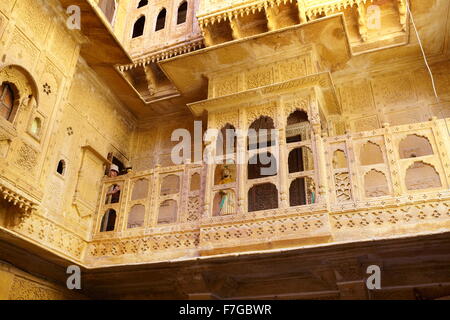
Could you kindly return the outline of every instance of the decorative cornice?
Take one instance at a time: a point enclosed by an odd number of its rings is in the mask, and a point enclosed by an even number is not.
[[[119,71],[123,72],[141,66],[143,67],[147,65],[171,58],[176,56],[188,53],[204,47],[204,42],[203,38],[199,38],[201,39],[196,39],[192,41],[184,43],[154,53],[144,58],[138,59],[132,64],[125,65],[121,65],[117,67]]]

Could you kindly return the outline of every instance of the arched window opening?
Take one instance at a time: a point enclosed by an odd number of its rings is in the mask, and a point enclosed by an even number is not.
[[[442,185],[439,174],[433,166],[422,161],[416,161],[407,169],[405,179],[405,183],[408,190],[418,190],[427,189],[438,188],[442,187]]]
[[[248,170],[248,179],[250,180],[264,178],[277,175],[278,169],[277,161],[276,157],[269,152],[267,153],[263,152],[263,153],[258,154],[249,159]]]
[[[313,155],[310,149],[306,147],[300,147],[302,148],[297,148],[293,150],[289,153],[289,157],[288,161],[289,165],[289,173],[294,173],[314,170],[314,162]]]
[[[57,169],[57,173],[62,176],[66,175],[65,174],[66,168],[66,164],[64,160],[60,160],[58,163]]]
[[[248,192],[248,211],[251,212],[265,210],[274,209],[278,209],[278,191],[275,185],[271,183],[262,184],[253,186]]]
[[[136,38],[142,36],[144,33],[145,24],[146,20],[145,16],[141,16],[135,23],[133,29],[133,31],[132,38]]]
[[[345,152],[341,150],[337,150],[334,152],[333,161],[333,165],[334,169],[343,169],[348,167],[347,160],[347,158]]]
[[[128,229],[139,228],[144,226],[145,212],[145,206],[141,205],[134,205],[130,211],[128,218],[127,227]]]
[[[108,21],[112,24],[114,17],[116,9],[116,1],[114,0],[101,0],[99,4],[100,9],[102,10],[106,17]]]
[[[120,202],[121,189],[119,185],[118,184],[114,184],[109,187],[106,195],[105,204],[115,204]]]
[[[286,135],[286,143],[292,143],[304,141],[309,141],[311,137],[311,127],[309,122],[307,113],[301,110],[297,110],[290,114],[287,120]]]
[[[377,164],[384,163],[383,154],[381,149],[380,146],[374,143],[369,141],[361,148],[360,157],[360,161],[363,166],[369,165],[373,165]]]
[[[364,178],[365,191],[366,197],[380,197],[389,195],[389,189],[387,180],[385,174],[382,172],[373,169],[367,173]]]
[[[0,87],[0,117],[1,117],[11,122],[12,122],[14,115],[14,107],[15,97],[13,88],[11,84],[7,83],[3,83]]]
[[[248,133],[248,150],[263,148],[272,146],[276,144],[275,139],[272,132],[275,128],[273,119],[267,116],[262,116],[256,120],[250,125]]]
[[[141,179],[139,180],[138,180],[134,183],[133,190],[131,198],[132,201],[143,199],[147,198],[149,189],[149,183],[147,179]]]
[[[157,19],[155,31],[158,31],[164,29],[166,24],[166,19],[167,11],[164,7],[159,13]]]
[[[187,18],[188,7],[188,3],[189,2],[185,1],[179,6],[178,10],[177,25],[182,24],[186,22]]]
[[[109,209],[104,215],[102,219],[101,224],[100,232],[107,232],[114,231],[115,227],[116,219],[116,211],[112,209]]]
[[[316,195],[315,184],[312,178],[306,177],[296,179],[291,183],[289,193],[290,191],[290,206],[294,207],[295,206],[299,206],[316,203]]]
[[[179,193],[180,189],[180,177],[176,175],[169,175],[163,179],[161,186],[161,195],[170,195]]]
[[[147,5],[148,5],[148,0],[140,0],[138,4],[138,7],[136,8],[141,8]]]
[[[174,200],[167,200],[162,203],[159,210],[158,220],[158,224],[168,224],[175,223],[177,222],[177,218],[178,206],[176,201]]]
[[[433,155],[433,149],[428,139],[424,137],[413,134],[411,134],[401,141],[399,145],[399,151],[401,159],[413,158],[425,156],[429,155]]]
[[[236,153],[237,139],[236,131],[235,127],[229,124],[226,124],[220,131],[217,138],[216,143],[216,156],[221,156]]]
[[[226,190],[221,190],[217,192],[214,198],[213,207],[213,216],[221,216],[235,214],[236,212],[236,195],[234,191],[235,190],[228,189],[224,189]]]
[[[190,187],[190,191],[197,191],[201,189],[201,177],[199,173],[196,173],[191,176]]]

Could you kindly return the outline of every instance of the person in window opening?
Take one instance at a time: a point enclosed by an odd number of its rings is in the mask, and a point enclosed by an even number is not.
[[[106,200],[105,204],[111,204],[118,203],[120,200],[120,186],[116,184],[113,184],[109,189],[106,196]],[[117,177],[119,174],[119,168],[116,164],[112,164],[109,171],[108,177]]]
[[[233,191],[231,190],[222,190],[221,192],[220,190],[221,200],[219,206],[219,214],[222,215],[229,215],[235,213],[236,209],[235,208],[235,195]],[[226,164],[223,168],[222,173],[222,178],[219,184],[223,185],[227,184],[232,183],[234,182],[232,178],[231,172],[228,166]]]
[[[117,166],[118,165],[112,164],[109,171],[108,176],[108,177],[112,178],[110,177],[117,177],[119,174],[119,167]]]

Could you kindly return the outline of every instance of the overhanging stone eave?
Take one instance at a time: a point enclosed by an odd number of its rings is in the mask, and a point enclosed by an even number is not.
[[[337,114],[341,113],[341,108],[330,72],[322,72],[311,75],[273,84],[266,86],[248,90],[233,94],[188,104],[188,107],[195,116],[201,116],[204,112],[220,111],[248,103],[258,98],[260,101],[271,97],[275,97],[282,93],[288,93],[294,89],[297,94],[301,91],[317,89],[323,91],[327,102],[325,107],[329,109],[329,114]]]
[[[182,94],[197,92],[205,88],[205,84],[208,74],[224,71],[225,66],[232,64],[233,66],[251,64],[255,63],[254,49],[264,47],[266,51],[264,57],[270,57],[284,51],[292,52],[292,49],[299,48],[312,44],[319,45],[323,54],[319,54],[323,62],[329,65],[331,69],[339,68],[351,58],[351,48],[343,14],[339,13],[303,24],[288,27],[274,31],[264,33],[253,36],[224,43],[158,62],[161,69]],[[324,33],[331,30],[336,37],[333,41],[333,48],[328,48],[330,40],[317,37],[318,30]],[[278,40],[283,38],[283,44]],[[312,40],[305,43],[308,38]]]
[[[83,44],[81,50],[81,54],[89,65],[103,65],[106,63],[113,65],[120,64],[128,64],[133,62],[131,57],[114,34],[110,25],[106,18],[98,7],[91,0],[59,0],[64,9],[74,5],[79,7],[81,10],[81,32],[89,39],[88,43]]]

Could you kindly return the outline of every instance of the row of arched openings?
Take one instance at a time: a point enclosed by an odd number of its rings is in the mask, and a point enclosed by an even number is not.
[[[146,16],[142,14],[135,22],[133,27],[132,38],[136,38],[142,36],[144,33],[146,22]],[[155,25],[155,32],[162,30],[166,27],[167,13],[167,8],[162,8],[158,13]],[[178,8],[177,17],[177,25],[183,24],[187,21],[188,5],[188,1],[183,1]],[[139,9],[141,6],[141,0],[140,4]]]

